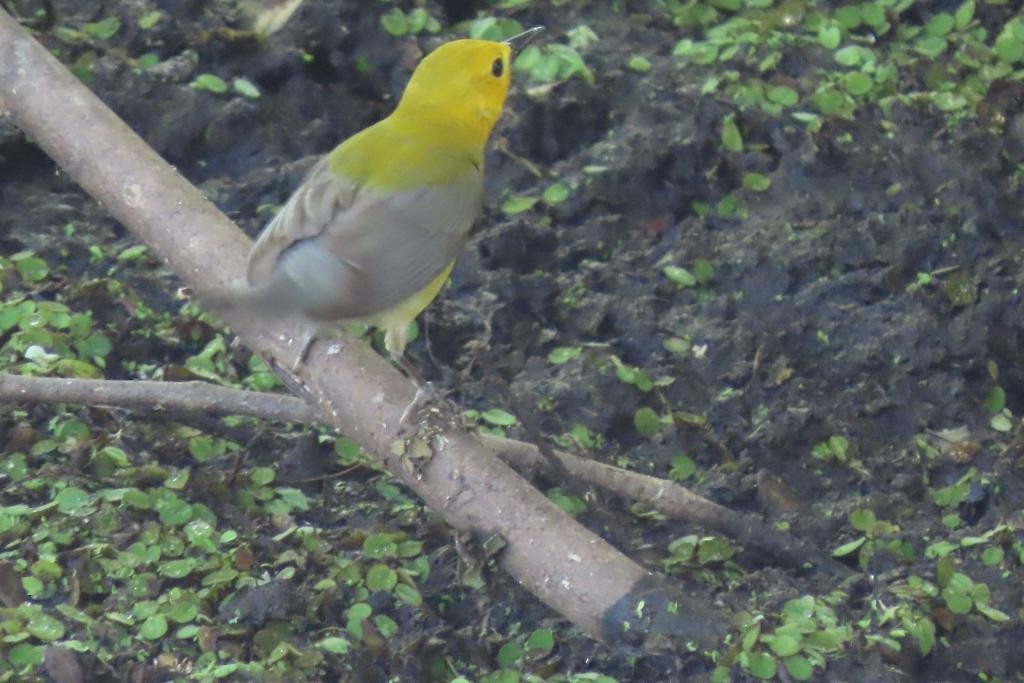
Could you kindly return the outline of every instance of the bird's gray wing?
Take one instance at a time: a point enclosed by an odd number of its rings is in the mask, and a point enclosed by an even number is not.
[[[283,249],[276,249],[277,261],[271,272],[273,282],[271,298],[284,299],[310,317],[326,319],[366,318],[395,306],[427,286],[459,255],[482,208],[483,183],[482,174],[476,166],[467,162],[466,171],[442,185],[433,185],[396,193],[378,193],[366,188],[358,190],[351,205],[337,211],[319,231],[287,230],[288,235],[308,234],[305,238],[294,239]],[[326,192],[321,197],[315,193],[297,205],[306,215],[319,216],[333,201]],[[298,212],[290,200],[281,213],[290,210]],[[296,218],[281,219],[293,223]]]
[[[281,256],[295,244],[319,236],[331,223],[350,209],[355,201],[359,188],[354,182],[347,182],[331,173],[329,165],[329,157],[325,156],[310,170],[303,182],[277,214],[264,228],[250,252],[247,275],[248,283],[253,286],[266,286],[273,276]]]

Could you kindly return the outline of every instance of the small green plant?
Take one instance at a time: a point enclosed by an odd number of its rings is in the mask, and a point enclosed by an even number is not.
[[[732,559],[737,551],[726,538],[714,536],[699,536],[690,534],[673,540],[668,547],[668,555],[662,562],[666,573],[685,574],[705,583],[714,584],[739,580],[743,575],[743,571]]]
[[[578,452],[592,451],[600,448],[604,445],[604,440],[602,436],[591,431],[584,425],[578,423],[573,425],[569,431],[564,434],[554,438],[555,443],[561,448]]]
[[[548,656],[554,648],[555,642],[554,632],[549,627],[533,630],[525,639],[521,637],[504,643],[498,651],[496,657],[496,663],[505,670],[523,669],[527,664],[543,659]]]
[[[506,429],[516,424],[518,420],[515,416],[501,409],[494,408],[483,411],[472,409],[462,411],[463,421],[467,426],[477,426],[477,432],[505,437]]]
[[[661,418],[653,408],[645,406],[638,409],[634,414],[634,426],[638,433],[647,438],[652,438],[660,432],[663,426],[667,426],[671,424],[672,420],[671,414]]]
[[[20,292],[33,292],[50,277],[50,270],[46,262],[32,252],[21,252],[6,259],[0,258],[0,277],[6,272],[16,274],[14,283],[17,288],[6,300],[0,301],[0,339],[4,340],[0,348],[0,369],[31,375],[54,375],[90,378],[99,378],[106,365],[106,358],[112,349],[112,343],[106,335],[95,329],[92,314],[85,312],[74,312],[65,304],[54,301],[32,299]]]
[[[382,26],[387,33],[397,37],[417,34],[422,32],[437,33],[441,30],[441,24],[422,7],[417,7],[405,12],[396,7],[381,16],[380,21]]]
[[[580,497],[570,492],[567,492],[557,486],[547,491],[547,497],[556,505],[568,514],[574,517],[586,511],[587,507],[586,502]]]
[[[1004,622],[1011,620],[1009,616],[991,605],[991,592],[986,584],[974,581],[969,577],[961,572],[940,570],[937,574],[938,584],[941,590],[940,595],[946,607],[954,614],[965,615],[975,611],[993,621]]]
[[[227,92],[229,88],[228,83],[218,76],[208,73],[203,73],[196,76],[196,78],[189,84],[194,90],[209,92],[215,94],[222,94]]]
[[[853,636],[852,626],[840,624],[834,610],[823,600],[809,595],[786,602],[777,618],[778,624],[772,627],[764,615],[740,614],[738,621],[742,634],[741,639],[730,651],[720,658],[718,667],[713,674],[712,680],[724,683],[731,680],[731,668],[738,665],[741,669],[761,680],[774,678],[782,666],[793,680],[804,681],[812,679],[815,669],[827,669],[828,656],[840,653],[845,645]]]
[[[821,128],[823,117],[852,118],[861,107],[878,105],[886,115],[896,102],[908,105],[926,103],[945,115],[950,125],[975,113],[975,105],[984,98],[990,83],[1019,72],[1024,56],[1024,20],[1014,14],[994,33],[981,26],[975,15],[976,0],[964,0],[951,12],[912,0],[881,0],[825,6],[813,3],[727,0],[660,0],[661,10],[688,33],[674,47],[673,53],[683,64],[711,68],[702,92],[722,91],[742,108],[756,108],[774,116],[789,108],[791,116],[814,132]],[[822,49],[832,54],[832,62],[819,65],[795,84],[775,75],[785,53],[795,49]]]
[[[611,355],[610,359],[615,369],[616,377],[621,381],[627,384],[634,386],[642,392],[649,392],[655,385],[646,372],[639,368],[625,364],[616,355]]]
[[[89,36],[98,40],[105,41],[113,37],[120,31],[122,24],[118,18],[114,17],[107,17],[99,21],[85,24],[82,27],[82,32]]]
[[[685,454],[680,454],[672,458],[669,476],[673,481],[683,481],[693,476],[696,472],[696,464],[691,457]]]
[[[893,524],[878,519],[870,509],[856,509],[849,514],[851,525],[863,535],[842,545],[831,552],[833,556],[839,559],[858,551],[858,567],[867,572],[872,556],[878,551],[884,549],[899,559],[909,562],[913,560],[913,548],[909,543],[893,536],[899,532],[899,528]]]
[[[932,582],[912,574],[906,580],[895,582],[888,587],[891,595],[882,600],[875,598],[871,599],[871,611],[858,625],[863,632],[866,643],[882,645],[895,652],[902,651],[902,640],[912,638],[922,656],[927,656],[934,649],[936,641],[936,626],[930,615],[929,606],[938,594],[938,588]]]
[[[543,83],[563,81],[578,75],[589,85],[595,85],[594,73],[586,66],[583,58],[576,49],[568,45],[547,44],[542,46],[529,45],[514,59],[513,66],[516,70],[526,73],[532,80]]]
[[[846,437],[839,435],[833,435],[826,440],[818,443],[812,448],[812,455],[815,459],[825,462],[837,462],[851,469],[867,479],[871,474],[865,469],[863,464],[856,456],[856,450]]]

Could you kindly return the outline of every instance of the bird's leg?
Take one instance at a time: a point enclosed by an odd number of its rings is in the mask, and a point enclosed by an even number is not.
[[[416,387],[416,393],[413,399],[404,409],[399,423],[400,427],[404,427],[413,415],[432,404],[438,404],[440,397],[432,384],[424,380],[422,376],[409,359],[402,355],[398,356],[391,354],[392,360],[401,368]]]
[[[403,411],[399,424],[400,428],[404,428],[412,416],[432,404],[440,404],[440,396],[430,383],[426,381],[409,359],[405,357],[404,352],[407,342],[407,324],[397,325],[385,330],[385,347],[394,363],[401,369],[416,387],[416,393],[413,399]]]
[[[297,356],[291,367],[293,373],[298,371],[305,361],[308,356],[311,347],[318,337],[321,331],[318,326],[306,325],[305,330],[301,339]]]

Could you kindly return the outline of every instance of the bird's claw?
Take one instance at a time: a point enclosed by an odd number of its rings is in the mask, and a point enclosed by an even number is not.
[[[409,426],[411,417],[431,407],[440,403],[441,397],[430,382],[425,382],[417,385],[416,393],[413,399],[404,409],[399,422],[399,427],[400,431],[405,431],[405,428]]]

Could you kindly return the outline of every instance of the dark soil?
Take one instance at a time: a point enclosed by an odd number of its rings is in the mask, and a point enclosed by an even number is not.
[[[587,23],[601,39],[583,53],[598,84],[572,79],[531,97],[520,82],[497,133],[488,162],[489,205],[443,296],[430,308],[409,357],[466,409],[534,410],[547,437],[561,435],[580,423],[604,443],[590,457],[667,478],[673,457],[686,452],[698,463],[693,488],[724,505],[789,523],[791,531],[827,552],[858,536],[847,515],[861,508],[892,524],[911,552],[876,551],[861,579],[843,587],[741,551],[734,559],[745,573],[696,585],[728,611],[776,612],[789,598],[847,591],[835,609],[845,623],[878,618],[889,582],[913,573],[935,580],[935,561],[923,552],[935,540],[978,536],[1004,522],[1019,529],[1024,492],[1020,439],[992,429],[984,398],[998,382],[1012,411],[1024,410],[1021,197],[1014,140],[971,120],[954,127],[932,109],[896,109],[888,131],[869,108],[852,121],[830,120],[815,134],[788,118],[738,111],[748,152],[733,154],[721,148],[721,122],[736,106],[699,91],[703,79],[669,56],[680,32],[642,3],[622,3],[647,17],[627,22],[606,3],[568,3],[517,13],[523,25],[545,24],[547,40],[561,40],[565,30]],[[417,58],[442,38],[397,39],[382,31],[379,16],[389,4],[309,0],[282,30],[262,43],[224,29],[240,25],[228,3],[167,0],[156,4],[173,17],[144,32],[135,23],[152,3],[56,2],[59,25],[76,26],[114,14],[126,28],[95,53],[93,89],[128,123],[253,236],[268,218],[256,208],[283,202],[315,157],[388,112]],[[510,636],[546,626],[556,630],[555,656],[526,668],[539,675],[596,670],[624,681],[705,680],[713,664],[687,656],[613,652],[581,636],[501,573],[488,573],[483,590],[454,587],[457,558],[451,531],[414,506],[398,514],[375,513],[377,474],[357,471],[350,483],[309,492],[327,501],[302,524],[380,529],[402,526],[425,540],[434,567],[421,613],[397,610],[401,642],[362,646],[321,666],[309,680],[442,680],[431,667],[444,656],[455,674],[477,677],[498,667],[494,655]],[[38,294],[88,309],[91,298],[79,283],[110,274],[158,311],[178,312],[177,278],[153,265],[88,258],[92,243],[115,255],[133,240],[8,123],[0,122],[0,248],[7,255],[34,248],[65,281]],[[1008,559],[999,567],[984,566],[977,552],[959,552],[956,569],[991,588],[991,604],[1011,617],[1007,622],[935,611],[941,643],[925,658],[908,638],[899,654],[859,637],[829,663],[822,681],[1017,680],[1023,671],[1018,530],[1003,539]],[[185,321],[174,338],[138,335],[144,325],[119,308],[95,313],[115,334],[106,377],[134,377],[125,361],[180,369],[217,331]],[[598,496],[581,518],[632,556],[658,570],[671,539],[706,530],[632,513],[629,501]],[[170,427],[123,416],[97,419],[101,428],[123,429],[141,449],[166,462],[182,458]],[[300,611],[292,591],[262,588],[267,595],[236,595],[230,608],[244,611],[250,627]],[[743,218],[699,217],[694,210],[740,190],[743,174],[755,171],[772,177],[768,192],[740,192],[748,212]],[[633,416],[642,406],[705,416],[706,430],[668,426],[652,439],[638,433]],[[249,78],[263,93],[256,99],[200,92],[187,86],[200,71]],[[508,194],[539,195],[556,179],[574,187],[567,201],[507,217],[499,208]],[[697,258],[714,264],[713,281],[681,290],[661,272],[666,263],[689,267]],[[245,454],[252,463],[276,463],[295,437],[283,432],[259,435]],[[974,467],[972,494],[957,508],[945,510],[933,503],[931,491],[955,483]],[[644,393],[618,379],[609,356],[671,382]],[[852,446],[848,464],[812,458],[815,444],[843,435]],[[472,3],[428,2],[424,6],[446,26],[472,15]],[[583,355],[560,366],[547,360],[552,349],[580,345]],[[87,48],[65,46],[44,31],[40,37],[73,63]],[[168,61],[151,70],[136,69],[131,60],[149,51]],[[33,407],[28,420],[42,432],[54,409]],[[652,60],[647,74],[624,67],[637,52]],[[313,639],[324,624],[306,620],[294,639]],[[689,353],[666,351],[670,337],[689,340]],[[130,680],[98,666],[89,680]],[[948,512],[959,512],[963,524],[952,532],[941,521]],[[953,447],[934,434],[963,427]],[[344,521],[332,517],[340,495],[348,511]],[[518,398],[516,406],[503,403],[502,383]],[[918,274],[935,272],[934,282],[917,287]],[[236,514],[206,499],[219,518]],[[538,179],[518,157],[528,160],[546,176]],[[287,456],[292,468],[318,467]]]

